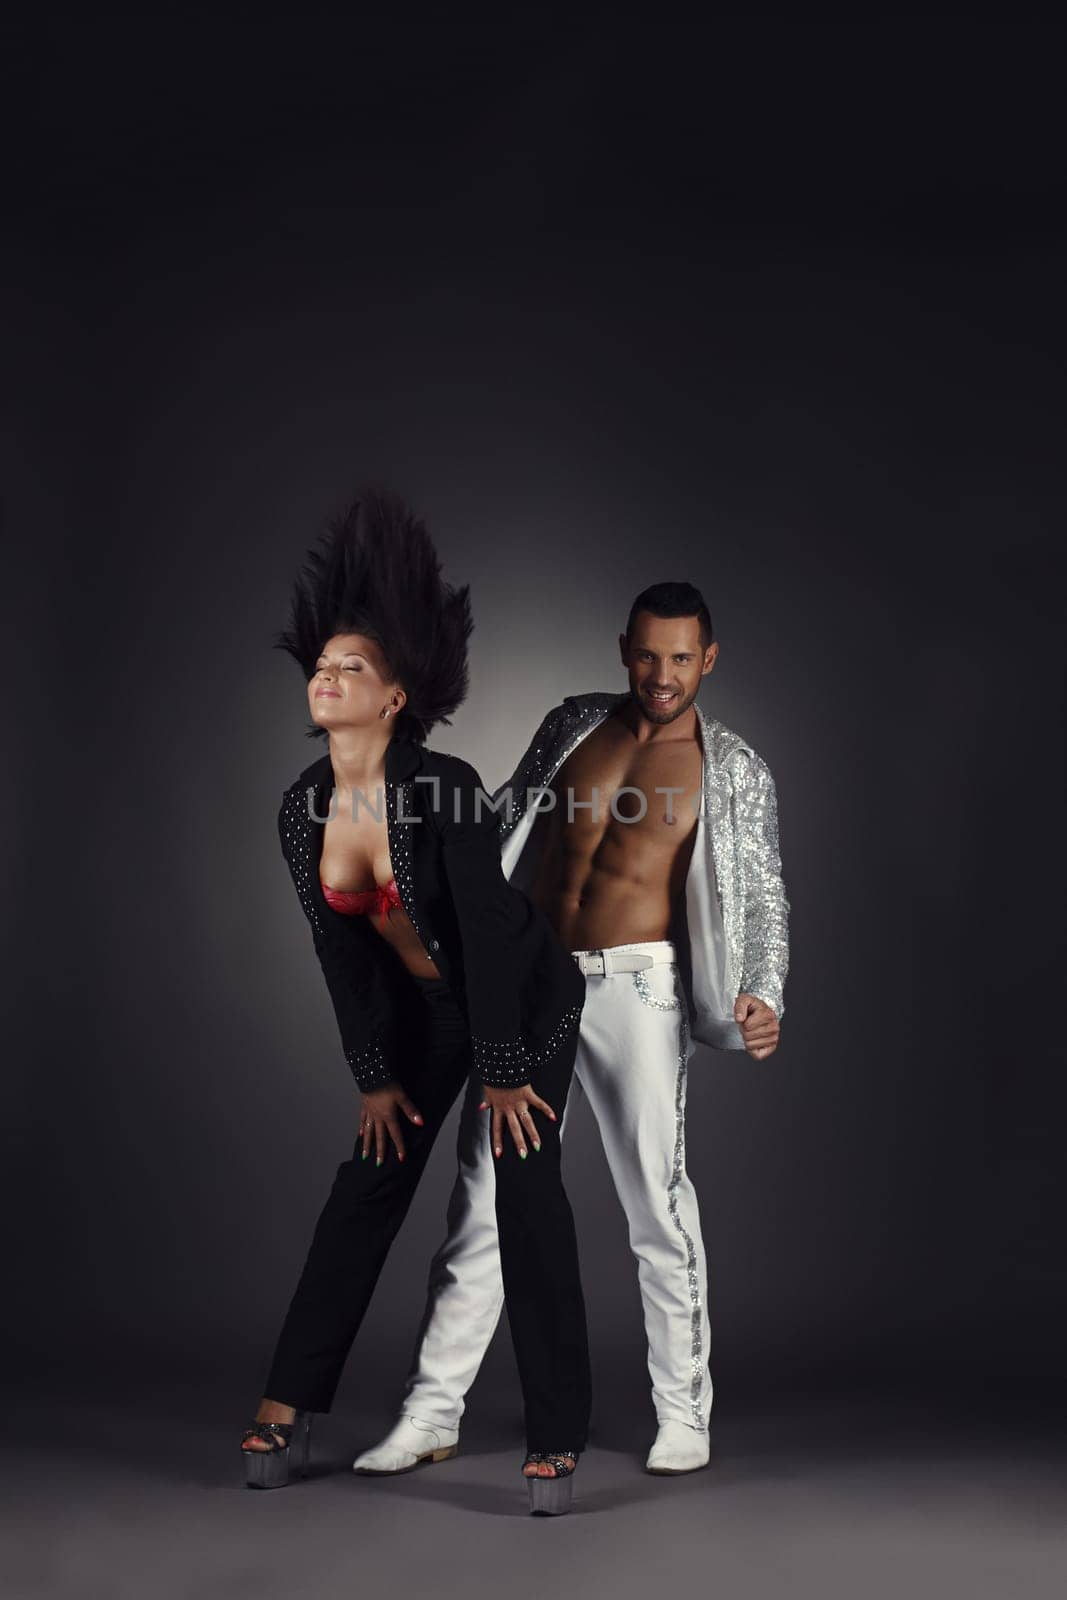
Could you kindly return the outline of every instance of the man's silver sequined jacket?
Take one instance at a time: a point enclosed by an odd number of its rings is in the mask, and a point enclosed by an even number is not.
[[[717,1049],[744,1049],[744,1042],[732,1008],[740,991],[762,998],[781,1018],[788,963],[788,911],[779,852],[775,785],[768,767],[747,742],[695,705],[703,756],[701,809],[685,887],[685,918],[689,948],[680,968],[690,1012],[690,1027],[693,1038]],[[630,693],[592,693],[568,697],[546,715],[511,779],[493,797],[498,809],[510,789],[512,810],[500,809],[504,873],[521,888],[531,883],[544,839],[545,812],[538,812],[536,790],[547,788],[568,756]]]

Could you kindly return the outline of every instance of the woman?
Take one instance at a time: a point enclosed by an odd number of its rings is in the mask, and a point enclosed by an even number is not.
[[[281,841],[334,1005],[344,1051],[361,1093],[355,1151],[338,1169],[279,1338],[258,1412],[242,1441],[249,1485],[272,1488],[288,1482],[291,1455],[305,1467],[312,1412],[329,1410],[343,1365],[442,1123],[468,1076],[487,1105],[496,1164],[497,1217],[509,1319],[524,1396],[531,1509],[553,1513],[569,1509],[572,1473],[586,1441],[590,1383],[585,1319],[572,1214],[561,1180],[558,1130],[575,1057],[585,981],[543,915],[502,875],[497,824],[473,766],[424,746],[432,727],[447,721],[466,695],[470,590],[446,585],[427,530],[396,497],[368,492],[336,521],[296,582],[290,625],[277,641],[305,670],[312,729],[330,748],[286,790],[278,818]]]

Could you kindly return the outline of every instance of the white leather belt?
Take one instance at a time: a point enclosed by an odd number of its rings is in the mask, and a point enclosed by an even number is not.
[[[672,956],[629,951],[617,951],[609,948],[596,951],[571,952],[583,975],[607,976],[615,972],[633,972],[643,970],[658,963],[670,962]]]

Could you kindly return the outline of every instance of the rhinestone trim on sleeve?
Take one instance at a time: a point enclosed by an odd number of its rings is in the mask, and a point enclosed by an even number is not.
[[[576,1031],[580,1023],[583,1007],[578,1005],[566,1010],[544,1044],[535,1048],[527,1047],[527,1057],[531,1071],[535,1072],[544,1066],[562,1047],[571,1034]]]
[[[395,1075],[388,1066],[380,1040],[374,1040],[371,1044],[359,1050],[353,1049],[346,1052],[346,1059],[361,1090],[366,1091],[376,1089],[393,1080]]]
[[[508,1088],[522,1085],[529,1081],[529,1073],[522,1038],[499,1041],[485,1039],[471,1035],[472,1060],[475,1072],[485,1084],[494,1087]]]
[[[523,1085],[558,1052],[567,1038],[579,1025],[582,1009],[580,1004],[564,1012],[544,1044],[532,1048],[522,1039],[488,1040],[472,1034],[471,1042],[474,1071],[483,1083],[490,1087],[511,1088]]]

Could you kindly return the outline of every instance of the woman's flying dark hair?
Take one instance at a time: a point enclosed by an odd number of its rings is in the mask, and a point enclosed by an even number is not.
[[[374,639],[385,657],[387,673],[407,694],[406,704],[396,719],[395,736],[422,743],[438,722],[447,723],[466,696],[468,685],[467,643],[473,629],[468,584],[458,589],[443,581],[436,551],[424,525],[400,497],[386,490],[363,488],[308,553],[294,585],[289,626],[277,636],[274,646],[293,655],[310,681],[324,644],[337,633],[359,633]],[[307,731],[309,737],[326,737],[327,729],[312,724]]]
[[[695,616],[699,621],[701,648],[705,651],[714,638],[710,613],[701,593],[693,585],[683,582],[663,582],[645,589],[634,601],[631,607],[626,628],[626,637],[629,641],[637,613],[647,611],[656,617],[667,618]]]

